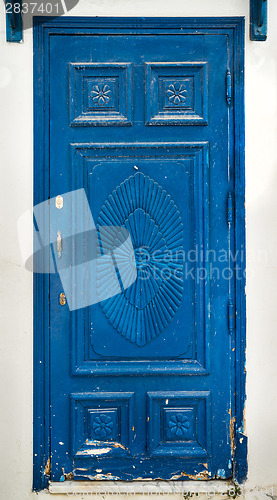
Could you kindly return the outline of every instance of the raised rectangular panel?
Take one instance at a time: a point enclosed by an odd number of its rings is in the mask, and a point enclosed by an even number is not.
[[[134,425],[134,413],[133,409],[134,401],[134,393],[115,392],[113,393],[81,393],[71,394],[71,433],[72,455],[81,458],[89,457],[102,458],[106,456],[127,456],[131,454],[132,433],[132,429]]]
[[[132,125],[132,67],[131,63],[70,63],[70,103],[71,125],[88,126],[107,126]]]
[[[182,62],[154,63],[150,62],[145,64],[146,78],[146,125],[207,125],[208,121],[208,89],[207,62]]]
[[[166,288],[155,312],[156,329],[151,329],[151,317],[145,316],[148,322],[145,328],[143,322],[135,323],[132,313],[133,296],[129,292],[136,291],[141,309],[149,307],[147,300],[154,298],[147,289],[148,282],[144,283],[145,297],[141,295],[141,288],[132,284],[125,297],[122,293],[82,310],[72,312],[72,363],[74,374],[113,374],[149,372],[166,374],[173,373],[207,374],[209,354],[208,332],[209,328],[209,282],[196,279],[197,265],[203,267],[203,261],[195,262],[187,257],[192,248],[207,248],[209,241],[209,184],[208,143],[134,144],[124,146],[117,144],[101,144],[73,145],[73,167],[76,177],[72,190],[84,185],[95,223],[104,229],[107,220],[114,227],[126,225],[136,247],[137,227],[144,227],[143,217],[148,218],[154,229],[148,234],[140,233],[143,247],[147,246],[153,252],[160,248],[165,249],[166,256],[171,254],[181,280],[181,301],[176,300],[174,285],[166,295]],[[80,215],[77,221],[73,220],[71,224],[80,230]],[[118,263],[118,271],[124,278],[124,270]],[[174,217],[174,225],[171,219],[165,220],[167,213]],[[167,310],[173,299],[175,310]],[[139,220],[135,222],[133,213],[139,214]],[[152,241],[155,229],[158,239]],[[161,292],[158,287],[155,297]],[[162,265],[159,258],[157,265]],[[101,276],[105,277],[100,268]],[[178,245],[175,252],[176,241]]]
[[[176,391],[174,392],[149,392],[147,395],[148,400],[147,429],[147,448],[149,455],[164,457],[171,456],[187,458],[204,458],[210,453],[211,445],[210,391],[200,391],[182,392]]]

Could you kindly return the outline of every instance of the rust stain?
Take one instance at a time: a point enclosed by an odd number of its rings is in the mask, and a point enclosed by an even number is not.
[[[234,428],[236,420],[235,415],[233,418],[232,415],[232,411],[233,410],[229,409],[230,421],[229,425],[229,429],[231,444],[231,453],[233,457],[235,446],[235,435]]]
[[[50,476],[51,470],[51,466],[50,457],[49,457],[46,464],[44,471],[44,474],[48,476]]]

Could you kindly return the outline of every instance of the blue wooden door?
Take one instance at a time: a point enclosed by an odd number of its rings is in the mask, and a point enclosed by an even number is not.
[[[54,250],[60,273],[52,274],[50,280],[50,334],[51,478],[55,481],[71,478],[84,480],[153,478],[174,479],[230,477],[232,453],[232,367],[231,342],[232,318],[228,320],[228,311],[232,313],[232,281],[228,277],[231,226],[230,215],[233,186],[233,105],[231,91],[233,68],[232,36],[214,29],[188,29],[144,26],[142,21],[132,28],[103,26],[89,27],[54,30],[49,37],[49,142],[50,190],[52,230],[62,238],[61,251]],[[77,233],[80,246],[75,261],[67,262],[73,240],[64,236]],[[85,269],[90,258],[95,262],[93,279]],[[88,241],[88,232],[97,236],[91,246]],[[82,199],[68,193],[86,194]]]

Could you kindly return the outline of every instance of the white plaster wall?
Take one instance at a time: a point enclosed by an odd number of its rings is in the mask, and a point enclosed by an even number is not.
[[[277,288],[276,248],[277,240],[277,9],[277,2],[269,0],[269,29],[267,42],[250,42],[248,35],[248,19],[249,0],[145,0],[80,0],[79,4],[69,14],[80,16],[246,16],[246,195],[248,259],[247,304],[247,389],[246,423],[249,440],[249,477],[246,488],[277,486],[277,336],[276,332]],[[24,44],[9,44],[5,42],[3,1],[0,6],[0,70],[1,128],[0,133],[1,149],[0,214],[1,225],[0,266],[1,279],[0,288],[1,324],[0,363],[1,376],[0,441],[1,445],[0,462],[0,498],[7,500],[22,500],[35,498],[35,494],[31,492],[32,476],[32,275],[23,268],[19,250],[16,225],[18,217],[27,209],[32,207],[32,30],[24,32]],[[251,493],[251,498],[266,498],[263,491]],[[42,498],[50,493],[41,492],[37,497]],[[57,500],[66,497],[55,494]]]

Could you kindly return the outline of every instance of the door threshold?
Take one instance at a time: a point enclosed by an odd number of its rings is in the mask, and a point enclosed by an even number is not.
[[[192,496],[196,494],[211,495],[225,495],[229,492],[231,488],[235,489],[234,482],[225,480],[198,481],[180,481],[150,480],[124,481],[103,480],[99,481],[76,481],[54,482],[50,481],[49,486],[49,492],[53,494],[80,495],[80,494],[91,495],[105,495],[128,494],[132,495],[136,494],[149,495],[160,495],[179,494]]]

